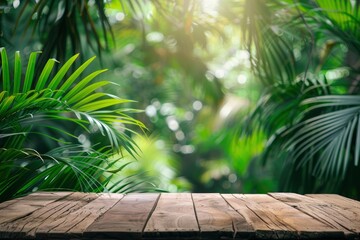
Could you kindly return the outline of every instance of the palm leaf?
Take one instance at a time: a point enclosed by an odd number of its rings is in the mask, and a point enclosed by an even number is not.
[[[122,105],[131,101],[98,91],[99,88],[111,84],[107,81],[91,83],[94,78],[106,70],[96,71],[82,78],[81,77],[94,58],[89,59],[71,74],[67,79],[62,81],[77,57],[76,55],[69,59],[60,69],[51,80],[50,79],[56,60],[50,59],[37,78],[35,67],[37,51],[31,54],[24,79],[21,78],[21,61],[19,52],[15,55],[14,81],[9,81],[9,67],[5,49],[2,49],[2,76],[5,81],[4,89],[0,93],[0,171],[4,176],[0,181],[1,200],[27,193],[37,189],[69,189],[83,191],[104,191],[109,180],[114,173],[112,168],[110,176],[104,178],[104,174],[110,169],[113,163],[107,159],[122,147],[131,154],[135,154],[137,150],[134,142],[128,134],[135,133],[134,129],[127,129],[129,124],[142,128],[143,124],[129,116],[124,111],[120,111]],[[88,135],[96,131],[102,134],[105,140],[96,143],[86,147],[78,143],[78,137],[80,133]],[[122,186],[118,185],[115,189],[127,191],[134,189],[139,184],[135,181]],[[124,124],[124,132],[114,129],[113,124],[119,122]],[[42,150],[44,143],[50,143],[52,150]],[[110,108],[117,108],[116,112]]]
[[[69,45],[73,55],[88,47],[94,52],[101,56],[101,51],[108,48],[110,40],[108,36],[113,36],[111,26],[108,18],[105,12],[105,4],[102,0],[97,0],[92,4],[85,0],[77,1],[76,2],[68,0],[62,1],[50,1],[42,0],[34,2],[28,0],[20,2],[20,11],[16,18],[16,29],[24,26],[24,34],[30,31],[34,35],[37,31],[43,34],[39,40],[43,45],[43,54],[39,60],[40,66],[44,66],[46,62],[51,56],[55,56],[59,61],[63,61],[69,56],[66,56],[67,48]],[[80,37],[85,35],[85,41]]]
[[[303,119],[294,125],[287,128],[279,134],[273,137],[272,141],[268,146],[271,152],[283,151],[285,153],[284,157],[288,163],[295,167],[294,170],[301,171],[311,167],[312,171],[307,174],[315,176],[320,180],[331,183],[336,182],[340,183],[349,177],[347,174],[353,166],[358,166],[359,149],[358,148],[360,132],[359,123],[360,111],[359,96],[345,95],[325,95],[304,100],[302,104],[308,107],[301,114]],[[286,181],[294,182],[295,175],[284,174],[287,176]],[[339,187],[339,185],[334,185],[333,188]]]
[[[251,53],[250,60],[254,72],[262,83],[269,85],[279,82],[283,83],[293,81],[296,74],[295,64],[296,64],[293,52],[293,47],[292,42],[295,34],[292,34],[291,31],[282,26],[273,20],[272,11],[277,11],[286,7],[288,11],[294,11],[291,6],[283,5],[283,3],[279,1],[268,2],[259,0],[248,0],[243,2],[241,26],[242,40],[245,48]],[[295,30],[293,26],[292,31]],[[283,34],[285,32],[288,34]]]
[[[62,85],[57,93],[55,93],[55,98],[59,97],[63,92],[65,92],[69,91],[69,88],[73,86],[72,85],[77,79],[80,75],[90,64],[95,58],[96,57],[93,57],[89,59],[78,68],[76,70]]]
[[[301,3],[302,9],[303,14],[305,14],[309,22],[320,31],[325,32],[332,34],[335,38],[340,39],[344,42],[350,47],[359,53],[360,51],[360,43],[358,40],[360,36],[358,29],[360,22],[360,10],[359,12],[360,5],[359,1],[337,1],[315,0],[312,5],[305,1]]]
[[[66,62],[60,69],[53,78],[48,86],[49,88],[53,90],[57,89],[58,85],[60,84],[63,79],[63,78],[72,65],[75,61],[78,58],[79,54],[76,54],[70,58]]]
[[[20,90],[21,76],[22,70],[21,59],[20,52],[16,50],[15,55],[14,73],[14,88],[13,93],[15,94],[19,92]]]
[[[32,87],[32,86],[35,70],[36,56],[41,52],[34,52],[30,54],[29,62],[28,63],[25,77],[23,89],[23,92],[25,92],[29,91]]]
[[[45,86],[48,80],[50,74],[56,61],[55,59],[49,59],[45,66],[44,67],[42,73],[41,73],[39,78],[35,87],[35,90],[42,90]]]
[[[3,85],[3,91],[7,91],[9,92],[11,91],[10,84],[10,73],[8,61],[6,50],[4,48],[0,48],[1,57],[2,63],[2,67]]]

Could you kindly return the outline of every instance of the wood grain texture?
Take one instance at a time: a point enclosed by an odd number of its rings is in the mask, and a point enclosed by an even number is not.
[[[239,194],[235,194],[230,202],[237,205],[238,211],[245,216],[247,216],[249,221],[255,229],[257,238],[286,239],[309,238],[313,239],[327,237],[331,238],[338,237],[343,237],[342,231],[335,229],[291,207],[269,196],[261,194],[251,194],[247,195]]]
[[[328,237],[330,238],[343,237],[343,232],[335,229],[300,211],[294,208],[290,207],[286,204],[277,200],[272,197],[268,195],[260,194],[249,194],[245,195],[239,195],[248,203],[254,204],[254,206],[250,206],[270,227],[273,224],[280,227],[284,232],[286,237],[293,238],[319,238]]]
[[[16,200],[11,200],[7,202],[2,203],[2,208],[0,211],[0,225],[7,222],[11,222],[15,220],[23,217],[30,214],[35,211],[47,205],[48,204],[53,202],[70,194],[70,192],[45,192],[41,193],[34,193]],[[3,230],[0,226],[0,232]]]
[[[9,222],[0,225],[1,236],[4,237],[21,237],[19,236],[35,237],[36,230],[43,225],[46,225],[68,214],[73,211],[75,211],[96,198],[97,198],[97,194],[92,194],[78,193],[76,192],[62,198],[58,198],[57,201],[53,201],[43,206],[36,211],[32,211],[31,214],[26,215],[11,222]],[[41,196],[38,197],[42,199]]]
[[[65,192],[56,193],[46,192],[40,192],[6,202],[0,204],[0,239],[139,239],[274,239],[347,239],[360,240],[360,202],[337,195],[327,194],[312,194],[307,196],[291,193],[249,194],[224,194],[212,193],[206,194],[176,193],[130,194],[126,195],[116,194],[75,193]]]
[[[334,194],[306,194],[306,196],[317,199],[319,199],[328,203],[336,205],[346,209],[360,209],[360,202],[349,198],[344,197],[340,195]]]
[[[332,204],[327,203],[321,200],[298,194],[292,193],[270,193],[271,196],[307,214],[329,226],[339,231],[344,233],[348,238],[354,238],[357,234],[351,229],[357,228],[358,223],[350,220],[346,215],[349,212],[344,212],[344,210],[337,206]]]
[[[36,237],[45,239],[52,238],[57,238],[64,239],[76,237],[82,237],[83,232],[100,216],[110,209],[113,205],[117,203],[124,195],[120,194],[105,194],[99,194],[99,197],[80,208],[75,211],[73,211],[68,214],[56,219],[55,221],[47,222],[38,227],[36,233]]]
[[[257,214],[242,201],[238,198],[233,195],[234,194],[221,194],[224,198],[232,207],[236,211],[243,216],[246,220],[253,228],[255,232],[255,238],[273,239],[277,239],[276,231],[275,233]]]
[[[352,231],[357,233],[358,237],[360,234],[360,202],[347,198],[343,197],[339,195],[331,194],[310,194],[306,196],[325,202],[331,206],[335,210],[337,210],[338,215],[336,215],[337,219],[341,221],[341,224],[347,224],[346,228],[347,228]]]
[[[15,203],[25,198],[23,197],[19,198],[18,198],[10,200],[0,203],[0,210],[6,208]]]
[[[241,237],[248,238],[254,235],[254,230],[247,222],[243,216],[238,213],[223,199],[221,195],[217,193],[205,194],[198,194],[194,193],[192,196],[194,203],[196,213],[200,229],[200,236],[203,238],[209,237],[224,238],[226,237],[229,238]]]
[[[163,238],[174,237],[198,237],[199,233],[199,228],[195,213],[194,207],[191,195],[190,193],[168,193],[166,194],[161,194],[157,205],[144,230],[144,236],[147,237]]]
[[[84,237],[98,239],[104,238],[121,239],[130,239],[141,238],[143,229],[158,199],[159,194],[150,194],[131,194],[127,195],[118,202],[110,209],[87,228],[84,233]]]

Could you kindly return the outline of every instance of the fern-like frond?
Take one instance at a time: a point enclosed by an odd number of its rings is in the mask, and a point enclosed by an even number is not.
[[[136,154],[137,148],[130,134],[137,134],[134,128],[145,128],[142,123],[128,115],[129,111],[125,105],[132,101],[102,92],[101,88],[113,83],[106,81],[94,81],[94,78],[106,70],[99,70],[84,76],[84,72],[95,58],[88,60],[70,74],[68,74],[78,55],[72,56],[56,73],[52,73],[57,60],[51,59],[45,65],[40,74],[36,74],[36,59],[39,53],[32,53],[27,64],[26,73],[22,74],[20,53],[16,52],[14,68],[9,63],[5,48],[0,48],[2,66],[0,92],[0,172],[2,176],[0,183],[0,201],[39,189],[69,189],[83,191],[107,191],[106,186],[114,173],[105,175],[114,163],[108,159],[122,148],[132,154]],[[91,136],[98,133],[102,137],[91,141]],[[127,186],[137,186],[127,182]],[[126,189],[118,185],[116,189]]]

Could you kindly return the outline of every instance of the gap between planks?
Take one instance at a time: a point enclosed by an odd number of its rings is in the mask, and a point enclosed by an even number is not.
[[[201,233],[201,229],[198,216],[197,213],[194,200],[193,195],[191,192],[191,198],[192,200],[194,213],[198,228]]]
[[[199,229],[198,224],[195,218],[194,211],[194,204],[191,197],[191,194],[187,193],[167,193],[160,196],[157,206],[151,216],[145,228],[143,233],[144,237],[148,238],[179,238],[198,237],[199,233]]]
[[[150,213],[154,207],[155,203],[159,197],[159,193],[149,193],[141,194],[133,193],[126,195],[109,210],[97,219],[84,231],[83,236],[87,239],[91,238],[98,239],[106,238],[137,239],[142,238],[142,235],[145,224],[149,217]]]
[[[156,200],[151,210],[150,211],[148,216],[142,229],[142,234],[143,234],[146,227],[149,221],[149,220],[151,217],[157,206],[159,200],[161,196],[161,192],[156,199]]]

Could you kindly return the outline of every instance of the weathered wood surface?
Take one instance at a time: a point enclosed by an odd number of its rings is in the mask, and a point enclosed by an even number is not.
[[[241,214],[247,217],[249,222],[254,227],[256,238],[273,239],[320,238],[324,237],[328,238],[343,237],[343,232],[332,228],[297,210],[267,195],[254,194],[250,195],[234,194],[233,196],[225,195],[224,196],[233,207]]]
[[[191,194],[183,193],[170,193],[168,194],[162,194],[159,199],[156,206],[145,227],[144,232],[145,237],[167,237],[171,236],[176,237],[187,237],[196,236],[199,231],[199,228],[196,217]]]
[[[42,225],[37,228],[36,235],[39,237],[44,238],[57,237],[58,235],[62,236],[67,233],[69,234],[69,237],[81,237],[83,233],[94,221],[108,210],[122,198],[123,198],[123,194],[107,194],[105,193],[100,195],[94,200],[90,202],[84,201],[85,205],[80,208],[60,217],[58,217],[51,222],[45,221]],[[90,195],[88,199],[91,199]]]
[[[226,237],[230,238],[243,237],[247,238],[254,235],[254,229],[246,220],[244,216],[235,211],[223,198],[220,194],[192,194],[193,198],[198,220],[199,224],[200,232],[202,237]]]
[[[128,194],[116,204],[108,211],[98,219],[84,231],[84,236],[88,238],[101,239],[122,237],[123,238],[140,238],[150,215],[160,195],[158,194]]]
[[[103,194],[71,192],[41,192],[0,204],[0,239],[7,239],[360,239],[360,202],[337,195],[323,194],[302,195],[291,193],[250,194],[228,194],[210,193],[206,194],[192,193],[142,193],[124,195],[120,194]]]
[[[311,216],[318,221],[328,225],[334,229],[341,231],[348,237],[355,237],[359,236],[360,230],[360,215],[354,215],[355,212],[349,210],[345,207],[345,202],[342,203],[344,207],[332,204],[332,200],[326,201],[320,198],[314,198],[297,194],[291,193],[275,193],[270,195],[271,196]],[[328,195],[330,199],[332,195]]]

